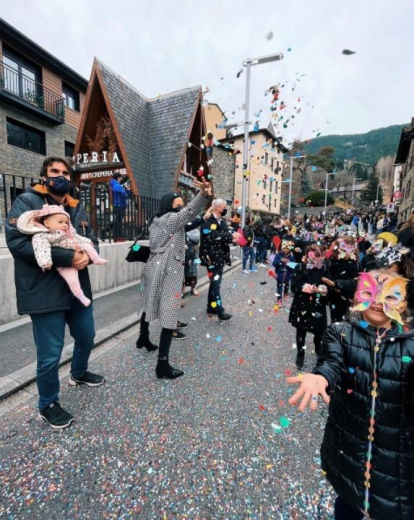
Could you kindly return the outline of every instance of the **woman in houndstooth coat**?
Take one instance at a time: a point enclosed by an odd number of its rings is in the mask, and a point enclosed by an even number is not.
[[[148,351],[156,349],[149,340],[149,323],[159,318],[162,328],[156,373],[159,378],[165,377],[171,379],[181,376],[183,372],[170,366],[168,361],[169,351],[174,331],[177,326],[178,313],[181,307],[181,299],[182,283],[184,275],[185,247],[185,226],[205,208],[210,196],[210,185],[203,177],[203,181],[194,181],[194,186],[202,190],[184,209],[182,197],[177,193],[169,193],[162,198],[160,211],[155,215],[150,225],[150,256],[144,270],[142,282],[144,290],[144,311],[141,318],[141,331],[137,343],[138,348],[146,347]]]

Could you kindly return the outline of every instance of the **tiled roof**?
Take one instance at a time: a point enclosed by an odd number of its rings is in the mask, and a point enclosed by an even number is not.
[[[173,190],[175,179],[181,156],[186,146],[191,122],[198,105],[198,96],[201,91],[201,87],[195,87],[186,89],[152,99],[148,99],[122,78],[101,62],[98,62],[100,70],[117,123],[138,188],[140,194],[159,198],[167,192]]]

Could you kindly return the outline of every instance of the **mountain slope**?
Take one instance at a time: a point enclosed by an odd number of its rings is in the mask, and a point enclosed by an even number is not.
[[[401,133],[402,128],[409,125],[405,124],[403,125],[395,125],[383,128],[373,130],[363,134],[335,135],[324,136],[312,139],[309,144],[305,144],[305,150],[309,153],[317,153],[320,148],[326,146],[331,146],[335,148],[335,160],[342,162],[346,159],[350,159],[375,165],[381,157],[392,155],[396,153]]]

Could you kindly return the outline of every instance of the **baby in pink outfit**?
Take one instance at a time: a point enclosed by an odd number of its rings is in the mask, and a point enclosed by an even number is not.
[[[22,214],[18,220],[17,225],[20,232],[33,235],[32,242],[34,252],[38,265],[45,271],[53,267],[51,249],[54,246],[77,251],[85,251],[93,263],[97,265],[105,265],[108,261],[101,258],[95,249],[91,240],[76,233],[76,232],[70,221],[70,216],[62,206],[52,205],[45,204],[41,210],[28,211]],[[83,305],[88,306],[91,304],[91,300],[85,296],[81,288],[78,270],[72,267],[56,267],[58,271],[65,280],[74,296],[80,300]]]

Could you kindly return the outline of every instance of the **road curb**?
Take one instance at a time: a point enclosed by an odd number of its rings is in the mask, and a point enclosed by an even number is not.
[[[10,396],[18,392],[36,381],[36,361],[21,369],[0,378],[0,401],[4,400]],[[130,315],[98,331],[97,331],[93,350],[123,332],[132,327],[140,322],[141,310]],[[64,347],[59,365],[59,368],[72,361],[73,342]],[[241,265],[241,260],[235,259],[233,265],[224,269],[224,275],[232,271]],[[197,288],[203,288],[207,286],[209,282],[209,278],[205,276],[198,281]]]

